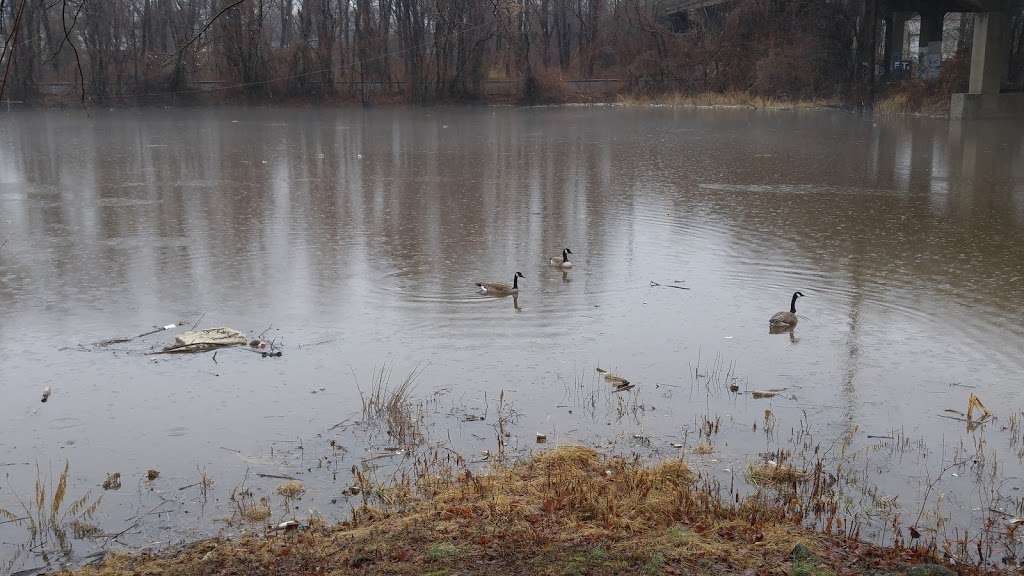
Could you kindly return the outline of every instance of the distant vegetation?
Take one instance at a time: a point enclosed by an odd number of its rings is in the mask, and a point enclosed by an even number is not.
[[[580,94],[566,86],[567,79],[614,78],[616,91],[644,98],[664,94],[741,93],[776,99],[862,99],[866,38],[863,0],[734,0],[721,5],[672,15],[663,0],[0,0],[0,36],[5,41],[0,61],[0,97],[30,103],[76,100],[114,104],[252,100],[323,99],[416,102],[482,101],[503,98],[529,102],[564,101]],[[1024,74],[1024,0],[1013,0],[1011,29],[1013,80],[1019,82]]]

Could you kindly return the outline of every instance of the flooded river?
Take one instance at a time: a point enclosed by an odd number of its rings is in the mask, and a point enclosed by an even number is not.
[[[691,465],[728,486],[765,452],[794,448],[808,429],[821,449],[857,455],[863,494],[850,497],[849,510],[865,519],[861,537],[890,543],[880,502],[949,538],[1019,514],[1024,477],[1017,436],[1024,394],[1024,126],[1007,122],[962,124],[930,119],[877,120],[831,111],[777,112],[567,107],[302,110],[236,108],[94,112],[16,111],[0,115],[0,506],[21,517],[39,478],[53,482],[68,462],[68,498],[103,496],[92,522],[103,534],[71,541],[74,562],[105,546],[162,546],[240,528],[230,523],[232,490],[241,485],[271,502],[274,521],[316,513],[341,520],[359,501],[345,496],[352,466],[381,454],[389,439],[357,423],[376,370],[389,369],[393,386],[418,369],[412,396],[424,412],[426,440],[475,460],[496,449],[498,411],[509,416],[507,448],[518,456],[535,450],[538,432],[551,444],[582,443],[625,455],[668,457],[683,451]],[[282,346],[283,358],[265,358],[242,349],[184,356],[146,355],[173,341],[174,330],[98,349],[95,341],[139,334],[179,320],[202,327],[228,326]],[[58,542],[39,544],[22,521],[0,524],[0,571],[62,562]],[[769,335],[768,320],[799,289],[799,324],[792,334]],[[997,418],[970,432],[958,418],[973,392]],[[524,275],[516,299],[479,295],[476,281],[510,282],[517,270]],[[258,474],[300,478],[308,493],[286,510],[274,490],[282,480]],[[636,388],[618,393],[599,377],[598,366],[624,375]],[[575,266],[565,274],[545,263],[569,246]],[[121,473],[119,491],[100,488],[113,472]],[[776,390],[774,398],[754,398],[753,391]],[[711,446],[709,455],[691,451],[698,442]]]

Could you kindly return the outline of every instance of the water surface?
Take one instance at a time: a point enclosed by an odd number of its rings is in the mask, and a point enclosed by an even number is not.
[[[786,445],[792,429],[808,427],[825,447],[849,437],[852,450],[878,448],[869,435],[906,437],[918,444],[911,454],[881,450],[863,473],[914,517],[929,479],[953,459],[956,446],[982,443],[1000,458],[997,496],[983,496],[970,474],[943,478],[947,528],[978,529],[991,506],[1015,503],[1022,466],[1002,427],[1021,409],[1024,353],[1024,125],[1005,122],[962,124],[930,119],[869,120],[839,112],[772,112],[566,107],[562,108],[290,109],[234,108],[95,112],[17,111],[0,115],[0,260],[0,465],[0,506],[17,509],[36,481],[70,463],[72,494],[104,494],[98,525],[126,546],[163,545],[226,530],[230,489],[243,482],[257,494],[271,495],[279,481],[255,473],[299,476],[310,490],[297,512],[344,518],[350,466],[377,450],[366,431],[335,424],[360,419],[360,395],[376,369],[389,365],[395,382],[419,366],[416,397],[427,405],[429,437],[470,457],[495,448],[494,416],[500,394],[517,414],[509,444],[526,454],[540,431],[553,443],[581,442],[623,454],[672,455],[672,442],[695,443],[702,419],[721,419],[713,455],[691,457],[693,465],[728,482],[763,451]],[[265,334],[284,346],[285,357],[268,360],[238,349],[185,357],[144,355],[172,340],[167,332],[98,352],[87,344],[180,320]],[[976,393],[1001,420],[968,434],[944,409],[965,410],[968,394]],[[0,524],[0,553],[14,569],[42,563],[26,551],[23,527]],[[786,308],[793,290],[802,290],[799,325],[792,335],[769,335],[767,317]],[[718,365],[743,390],[785,388],[776,398],[758,400],[707,385]],[[476,281],[509,281],[517,270],[526,276],[517,299],[479,296]],[[594,372],[598,366],[622,373],[638,386],[627,394],[613,394]],[[544,264],[569,246],[576,266],[567,275]],[[767,408],[778,419],[776,441],[753,429]],[[203,471],[217,482],[206,503],[192,487]],[[104,492],[99,486],[110,471],[123,474],[122,490]],[[75,542],[79,557],[107,542]],[[156,483],[143,483],[148,468],[162,471]],[[50,402],[39,403],[43,386],[54,389]],[[275,504],[275,519],[290,514]]]

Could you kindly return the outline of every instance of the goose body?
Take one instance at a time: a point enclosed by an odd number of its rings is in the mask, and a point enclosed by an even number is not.
[[[549,259],[549,264],[553,266],[564,268],[573,268],[573,263],[569,259],[568,255],[573,253],[570,248],[564,248],[561,257],[554,257]]]
[[[770,328],[791,328],[796,326],[798,322],[795,305],[798,297],[803,297],[802,293],[798,291],[793,294],[791,302],[791,306],[789,311],[782,311],[775,314],[770,318],[769,322]]]
[[[520,272],[516,272],[511,285],[504,283],[495,283],[481,282],[476,284],[479,290],[482,294],[497,295],[509,295],[518,293],[518,279],[526,277]]]

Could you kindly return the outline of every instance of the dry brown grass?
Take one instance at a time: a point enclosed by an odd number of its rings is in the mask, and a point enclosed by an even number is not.
[[[710,454],[714,452],[714,447],[710,443],[705,441],[701,443],[694,447],[694,453],[700,455],[706,455]]]
[[[287,499],[293,499],[298,498],[305,494],[305,487],[303,483],[299,481],[288,481],[278,486],[276,490],[278,494]]]
[[[399,444],[405,446],[415,445],[422,441],[424,416],[422,406],[411,401],[415,382],[423,370],[416,368],[395,388],[390,385],[391,371],[386,365],[373,373],[369,390],[365,392],[356,383],[362,403],[362,417],[364,422],[371,425],[380,425],[384,427],[389,437]]]
[[[771,98],[754,95],[748,92],[704,92],[692,94],[684,94],[680,93],[655,96],[646,96],[624,95],[619,97],[618,103],[629,106],[659,106],[694,108],[741,108],[775,110],[813,109],[830,108],[838,105],[837,101],[831,100],[792,100]]]
[[[741,503],[723,502],[715,491],[700,487],[698,478],[682,460],[673,459],[649,466],[634,460],[603,457],[587,447],[560,447],[507,467],[500,466],[480,476],[464,468],[421,477],[391,488],[393,496],[378,507],[358,507],[350,521],[329,528],[318,521],[305,530],[245,536],[235,540],[206,540],[164,554],[110,555],[102,565],[83,568],[76,573],[85,576],[228,574],[481,574],[705,574],[785,574],[791,570],[789,554],[796,544],[803,544],[815,557],[809,566],[853,575],[921,558],[920,554],[904,550],[886,550],[805,530],[798,521],[763,520],[770,515],[752,513],[753,506],[768,506],[758,499]]]
[[[769,462],[748,465],[747,472],[747,478],[753,485],[774,487],[791,486],[808,479],[808,474],[804,471],[796,468],[791,465],[783,463]]]
[[[227,522],[234,524],[256,524],[265,521],[271,517],[272,513],[269,499],[265,497],[257,499],[251,491],[243,487],[237,487],[232,492],[229,499],[233,505],[233,516]]]

